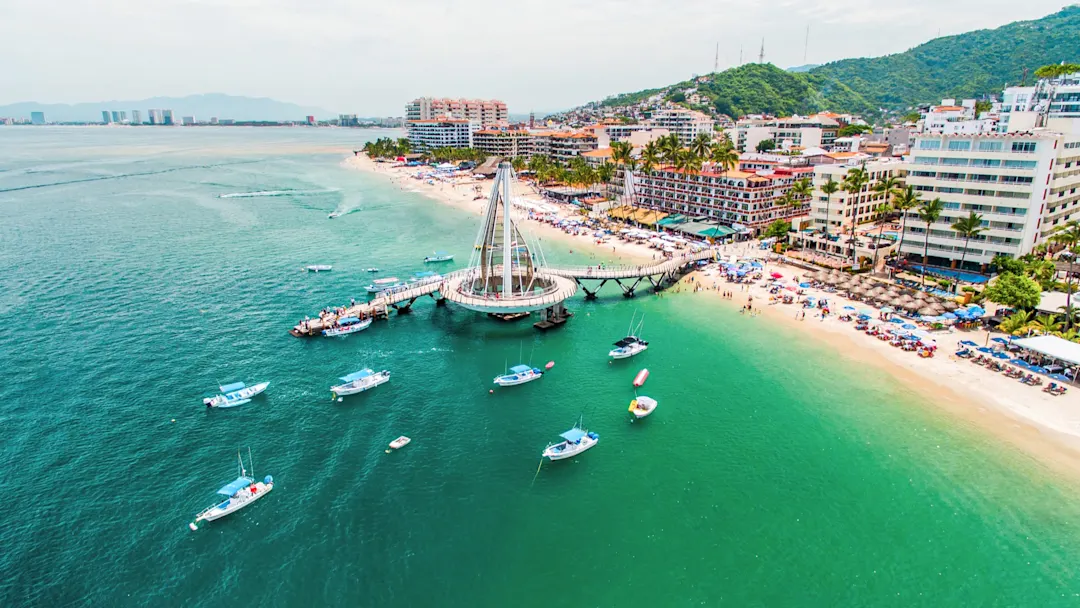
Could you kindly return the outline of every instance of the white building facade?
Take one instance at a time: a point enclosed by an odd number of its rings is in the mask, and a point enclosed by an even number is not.
[[[407,135],[412,149],[418,152],[424,152],[443,147],[460,148],[469,148],[473,146],[473,135],[480,128],[478,123],[466,120],[444,119],[446,120],[418,120],[406,122]]]
[[[714,129],[714,122],[712,118],[700,112],[679,107],[674,108],[668,108],[655,112],[646,124],[652,127],[665,129],[672,133],[677,135],[683,144],[687,144],[697,138],[701,133],[712,137]]]
[[[497,100],[454,99],[444,98],[422,97],[407,103],[405,110],[405,118],[406,122],[444,119],[465,120],[478,123],[482,127],[504,126],[508,125],[508,111],[505,103]]]

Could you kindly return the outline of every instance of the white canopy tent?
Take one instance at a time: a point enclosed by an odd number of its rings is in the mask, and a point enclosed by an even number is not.
[[[1055,359],[1075,365],[1080,365],[1080,344],[1075,343],[1055,336],[1047,335],[1013,340],[1011,343],[1024,349],[1036,352]]]

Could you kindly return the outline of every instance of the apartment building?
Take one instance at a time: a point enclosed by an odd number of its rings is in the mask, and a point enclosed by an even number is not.
[[[671,133],[677,134],[681,142],[687,144],[695,139],[701,134],[705,134],[711,137],[714,131],[714,120],[704,113],[679,107],[671,107],[654,112],[645,124],[654,128],[666,129]]]
[[[928,255],[930,264],[955,267],[963,256],[965,269],[983,271],[996,254],[1017,257],[1028,253],[1051,234],[1054,228],[1071,219],[1080,219],[1080,134],[1065,134],[1044,130],[976,135],[924,135],[917,138],[909,158],[907,181],[927,200],[939,197],[945,209],[939,220],[928,228],[919,222],[914,210],[909,216],[901,254],[910,260],[921,260],[924,244],[928,243]],[[982,215],[985,232],[971,239],[965,256],[963,238],[949,227],[959,218],[968,216],[972,212]]]
[[[489,156],[508,157],[527,157],[532,156],[534,149],[533,143],[534,137],[529,131],[522,129],[482,129],[474,132],[473,137],[473,147],[484,152]]]
[[[473,146],[473,135],[479,128],[478,123],[466,120],[446,119],[437,120],[415,120],[406,122],[407,136],[413,151],[422,152],[441,147],[464,148],[469,148]]]
[[[566,162],[583,153],[598,148],[596,135],[590,132],[547,131],[533,134],[533,154],[544,155],[561,162]]]
[[[421,97],[406,104],[405,113],[406,122],[443,119],[464,120],[478,123],[481,127],[504,126],[508,125],[508,113],[506,104],[498,100],[453,99],[446,98]]]
[[[599,148],[607,148],[614,142],[628,142],[637,148],[646,145],[649,141],[653,141],[669,134],[669,130],[665,128],[655,127],[650,124],[599,124],[592,129],[596,136]]]
[[[838,162],[827,164],[819,164],[813,167],[813,192],[810,208],[810,227],[818,231],[835,235],[851,229],[853,215],[856,226],[872,221],[878,216],[876,209],[880,204],[889,202],[886,197],[873,191],[874,185],[881,180],[891,177],[904,178],[906,164],[897,159],[869,159],[865,156],[845,153],[833,153]],[[854,168],[866,170],[869,180],[859,193],[849,193],[841,189],[829,196],[820,189],[831,180],[840,186]]]
[[[749,172],[734,170],[725,173],[708,165],[701,173],[689,173],[668,167],[658,169],[637,178],[635,188],[640,205],[654,207],[667,212],[699,217],[736,228],[745,228],[759,235],[769,224],[778,219],[790,220],[808,213],[806,204],[791,206],[782,204],[781,199],[797,180],[809,176],[811,169],[782,167],[772,171]]]
[[[1001,132],[1028,130],[1038,127],[1043,127],[1064,132],[1080,132],[1080,73],[1062,76],[1061,78],[1039,80],[1034,87],[1008,87],[1004,90],[998,129]]]
[[[761,141],[770,140],[776,143],[777,149],[786,150],[797,148],[805,149],[832,146],[838,136],[839,131],[843,124],[833,115],[823,113],[806,117],[794,116],[787,118],[777,118],[757,117],[740,119],[733,128],[726,131],[736,150],[740,152],[754,152]]]

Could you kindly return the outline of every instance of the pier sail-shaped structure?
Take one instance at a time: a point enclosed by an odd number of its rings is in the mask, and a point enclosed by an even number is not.
[[[484,215],[484,221],[477,237],[468,270],[449,279],[445,295],[449,300],[467,308],[483,312],[498,313],[524,312],[550,308],[576,293],[576,285],[573,281],[545,272],[543,256],[539,248],[531,246],[515,221],[512,200],[512,169],[509,163],[503,161],[499,166]]]

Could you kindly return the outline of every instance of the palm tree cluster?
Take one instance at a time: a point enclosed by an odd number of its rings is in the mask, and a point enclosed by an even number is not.
[[[1071,317],[1076,315],[1066,315],[1066,323],[1059,320],[1056,314],[1036,314],[1032,311],[1019,310],[1003,320],[998,327],[1000,331],[1014,336],[1023,335],[1053,335],[1074,342],[1080,342],[1080,334],[1075,327],[1067,327],[1070,323],[1075,325]]]
[[[478,164],[482,164],[487,158],[487,154],[478,149],[470,148],[441,147],[431,149],[425,153],[425,157],[430,161],[439,163],[446,162],[451,162],[472,161]]]
[[[380,138],[366,143],[365,143],[362,149],[370,158],[394,158],[411,153],[411,146],[408,138]]]
[[[543,155],[535,155],[527,160],[520,158],[514,158],[512,163],[517,171],[527,169],[534,174],[538,183],[545,184],[552,184],[559,183],[588,189],[597,184],[609,184],[615,176],[615,166],[605,161],[597,167],[592,167],[582,156],[575,156],[564,166]]]

